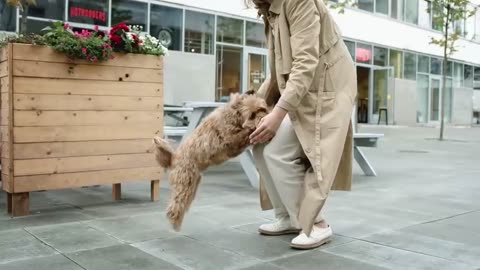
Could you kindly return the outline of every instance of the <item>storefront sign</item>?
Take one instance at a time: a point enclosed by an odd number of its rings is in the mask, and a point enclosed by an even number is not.
[[[356,60],[359,62],[369,62],[371,58],[372,53],[371,50],[366,49],[362,48],[357,48],[356,51]]]
[[[106,12],[99,10],[88,9],[84,8],[76,7],[70,7],[70,11],[69,16],[71,18],[77,17],[81,17],[88,18],[103,22],[106,22],[107,20]]]

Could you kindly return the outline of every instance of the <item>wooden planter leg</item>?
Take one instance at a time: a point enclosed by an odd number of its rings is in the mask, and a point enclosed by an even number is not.
[[[112,187],[112,194],[113,200],[117,201],[120,200],[121,200],[121,184],[119,183],[117,184],[113,184]]]
[[[159,200],[160,182],[160,180],[152,180],[151,183],[151,201],[153,201],[154,202]]]
[[[25,216],[29,214],[29,193],[27,192],[25,193],[15,193],[11,194],[11,213],[13,217]]]
[[[11,193],[7,193],[7,213],[10,214],[12,213],[12,195]]]

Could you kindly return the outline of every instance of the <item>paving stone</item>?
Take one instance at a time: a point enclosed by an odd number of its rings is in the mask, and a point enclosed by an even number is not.
[[[82,268],[64,256],[62,255],[55,255],[51,256],[19,261],[6,264],[0,264],[0,270],[28,270],[32,269],[39,270],[56,270],[54,269],[63,270],[82,270]]]
[[[111,246],[121,244],[118,240],[106,234],[88,226],[86,224],[78,223],[72,223],[68,224],[54,225],[28,228],[25,229],[50,246],[63,253],[68,253],[85,250]]]
[[[0,232],[0,264],[4,264],[10,262],[30,259],[48,256],[53,255],[58,253],[55,250],[46,245],[24,230],[12,230]]]
[[[371,243],[360,241],[357,241],[324,250],[326,252],[340,256],[389,269],[414,269],[418,270],[425,269],[438,270],[465,269],[474,270],[474,268],[465,264],[451,261],[435,257],[408,251],[393,248]]]
[[[184,269],[199,270],[222,269],[237,269],[244,266],[252,265],[259,262],[255,258],[242,255],[198,241],[187,237],[182,236],[163,240],[156,240],[135,244],[133,245],[141,250],[178,266]]]
[[[91,270],[160,270],[180,270],[181,268],[175,266],[161,259],[148,254],[138,249],[128,245],[118,245],[109,247],[67,254],[68,257],[86,269]]]

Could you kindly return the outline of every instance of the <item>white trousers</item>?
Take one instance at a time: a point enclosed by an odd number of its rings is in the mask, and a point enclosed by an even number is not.
[[[263,181],[263,184],[272,204],[277,219],[289,218],[293,227],[300,228],[298,217],[301,202],[304,195],[304,180],[307,169],[306,164],[306,157],[302,147],[287,114],[274,138],[267,144],[257,145],[253,147],[253,155],[255,162]],[[316,220],[317,223],[323,220],[320,215]]]

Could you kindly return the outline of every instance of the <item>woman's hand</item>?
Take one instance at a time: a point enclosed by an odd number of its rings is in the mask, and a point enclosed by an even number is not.
[[[270,113],[261,120],[259,125],[255,131],[250,135],[250,142],[253,144],[261,144],[270,141],[274,137],[282,122],[285,117],[287,112],[279,107],[275,107],[271,113]]]

